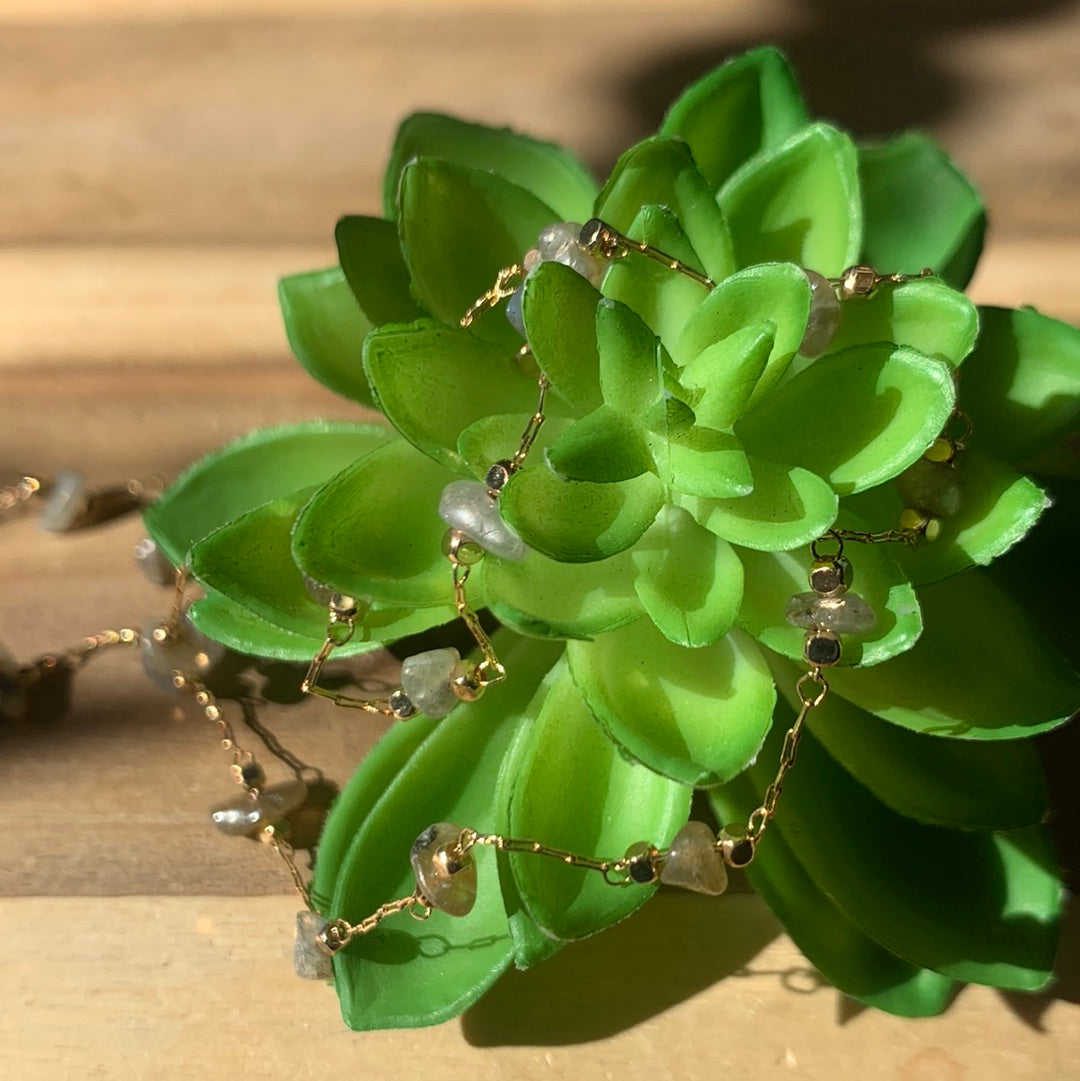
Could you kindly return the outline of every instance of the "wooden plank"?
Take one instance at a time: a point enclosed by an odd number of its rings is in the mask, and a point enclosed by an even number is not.
[[[153,897],[0,900],[0,1028],[12,1081],[60,1081],[66,1077],[171,1081],[247,1077],[322,1079],[356,1074],[382,1081],[404,1081],[426,1072],[446,1081],[558,1078],[595,1081],[611,1077],[748,1081],[771,1077],[864,1081],[871,1073],[885,1081],[1060,1081],[1073,1076],[1080,1051],[1080,1008],[1073,1002],[1038,997],[1021,1006],[986,989],[969,988],[941,1019],[914,1022],[860,1010],[820,983],[756,897],[660,896],[638,915],[597,939],[576,945],[529,973],[511,973],[463,1019],[420,1034],[408,1032],[349,1033],[341,1026],[332,990],[294,978],[289,957],[294,904],[289,898]]]

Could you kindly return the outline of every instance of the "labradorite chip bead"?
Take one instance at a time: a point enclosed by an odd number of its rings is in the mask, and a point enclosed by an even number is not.
[[[248,794],[238,796],[211,809],[211,820],[220,831],[229,836],[253,836],[267,826],[279,823],[302,806],[307,797],[307,786],[302,780],[294,779],[261,789],[254,798]]]
[[[156,585],[170,585],[174,583],[176,576],[176,570],[161,551],[153,540],[149,538],[144,538],[134,546],[134,556],[139,567],[148,581]]]
[[[65,532],[73,528],[86,512],[89,504],[89,489],[85,477],[79,471],[66,469],[58,472],[49,489],[39,519],[40,529],[50,532]]]
[[[804,269],[803,273],[809,281],[812,292],[811,304],[804,336],[798,350],[800,354],[808,358],[814,358],[824,353],[835,336],[841,320],[841,306],[833,287],[829,280],[815,271]]]
[[[811,591],[794,595],[789,600],[785,609],[785,618],[789,624],[802,628],[822,627],[837,634],[863,634],[873,629],[877,620],[873,608],[857,594],[850,593],[834,596],[821,596]]]
[[[661,883],[713,896],[721,895],[726,889],[728,882],[727,871],[722,857],[716,846],[716,836],[706,823],[691,820],[679,830],[672,841],[660,875]]]
[[[296,923],[296,934],[293,953],[294,969],[299,978],[314,980],[329,980],[333,978],[332,956],[319,944],[318,937],[327,927],[327,920],[306,909],[297,912]]]
[[[950,464],[937,462],[921,458],[896,478],[897,489],[906,506],[924,511],[937,518],[951,518],[960,511],[962,503],[962,484],[956,469]]]
[[[401,673],[402,690],[415,709],[433,718],[445,717],[459,700],[451,684],[455,670],[461,659],[457,650],[451,647],[427,651],[407,658],[403,662]]]
[[[477,871],[472,851],[462,851],[460,844],[463,828],[453,823],[441,822],[428,827],[416,839],[410,849],[410,861],[421,897],[432,907],[458,917],[467,915],[473,909],[477,893]]]
[[[460,531],[493,555],[512,561],[521,561],[530,550],[514,529],[503,520],[496,501],[490,496],[486,485],[477,481],[453,481],[443,489],[439,504],[439,516],[452,529]]]
[[[165,689],[174,690],[173,673],[178,670],[187,679],[205,679],[223,658],[226,650],[223,646],[204,635],[184,616],[177,627],[171,630],[155,622],[142,630],[139,643],[144,671],[157,685]]]

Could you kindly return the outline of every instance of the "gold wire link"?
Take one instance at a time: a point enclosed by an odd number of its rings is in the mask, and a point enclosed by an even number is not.
[[[599,219],[592,219],[583,227],[580,241],[585,250],[604,259],[617,260],[625,258],[632,252],[639,253],[671,270],[681,274],[710,290],[717,284],[708,276],[696,270],[680,260],[644,242],[635,240]]]
[[[138,645],[140,638],[138,631],[125,627],[118,630],[107,629],[86,637],[79,646],[67,651],[65,655],[73,664],[82,665],[91,657],[98,655],[114,647]]]
[[[831,530],[838,539],[867,544],[901,543],[913,546],[917,543],[925,532],[925,526],[921,528],[899,527],[876,532],[842,529]]]
[[[518,264],[513,264],[500,270],[497,275],[494,285],[477,299],[460,319],[460,326],[464,328],[469,327],[478,316],[485,311],[494,308],[502,300],[510,296],[515,292],[522,275],[522,267]]]
[[[510,473],[515,472],[521,468],[539,433],[546,419],[544,409],[546,402],[546,395],[551,385],[545,373],[541,372],[538,379],[538,395],[536,409],[521,435],[518,448],[510,461]]]
[[[189,678],[178,670],[173,672],[173,685],[180,690],[185,690],[192,694],[196,703],[202,710],[206,719],[215,725],[219,731],[221,748],[230,754],[234,766],[256,762],[254,753],[242,747],[236,739],[234,729],[224,714],[215,696],[199,678]],[[247,790],[253,797],[258,795],[259,788],[250,785]]]
[[[331,605],[325,640],[310,664],[300,688],[302,693],[309,694],[325,699],[337,707],[355,709],[380,716],[391,717],[396,716],[386,702],[361,698],[343,693],[331,691],[320,685],[318,681],[325,663],[335,649],[346,644],[353,636],[358,615],[355,611],[350,614],[341,613]]]
[[[773,781],[767,788],[761,805],[750,814],[747,826],[747,835],[753,843],[759,842],[769,823],[776,814],[784,780],[796,760],[800,739],[808,714],[823,703],[827,695],[829,687],[820,667],[814,667],[802,675],[795,685],[801,703],[801,707],[795,721],[785,734],[777,773]]]
[[[414,919],[425,920],[429,917],[432,910],[417,889],[413,894],[385,904],[355,925],[342,918],[330,921],[325,929],[319,937],[331,955],[346,947],[354,938],[370,933],[388,916],[408,910]]]
[[[459,843],[463,852],[474,845],[490,846],[500,851],[540,855],[557,860],[569,866],[596,871],[602,874],[608,884],[615,886],[630,885],[630,879],[626,877],[630,862],[629,858],[606,859],[596,858],[553,847],[534,840],[506,837],[496,834],[483,834],[470,830],[465,830]]]
[[[264,830],[263,837],[269,845],[281,858],[285,864],[294,886],[307,908],[315,914],[319,914],[312,904],[309,886],[305,881],[295,861],[293,848],[288,842],[279,836],[275,827],[271,825]]]
[[[14,483],[9,485],[0,486],[0,513],[6,513],[22,507],[34,498],[43,488],[43,481],[37,477],[26,475]]]
[[[472,568],[460,562],[452,553],[448,558],[451,562],[455,608],[459,616],[465,623],[483,655],[483,660],[478,667],[478,674],[482,686],[486,686],[501,682],[506,679],[506,670],[499,660],[489,637],[484,630],[476,613],[469,603],[465,586]]]

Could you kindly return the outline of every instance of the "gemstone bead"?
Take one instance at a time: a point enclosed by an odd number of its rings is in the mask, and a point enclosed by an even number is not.
[[[465,534],[487,551],[503,559],[520,562],[530,551],[516,531],[502,519],[496,501],[489,495],[487,487],[482,482],[462,480],[452,482],[444,488],[440,498],[439,515],[448,526]]]
[[[134,546],[134,557],[140,569],[147,580],[156,585],[172,585],[176,578],[176,570],[151,538],[144,538]]]
[[[490,491],[502,491],[512,475],[513,463],[504,459],[493,464],[487,471],[485,475],[485,483]]]
[[[161,688],[174,690],[173,671],[180,671],[187,679],[205,679],[225,655],[225,648],[199,632],[185,616],[175,631],[170,631],[155,622],[144,629],[140,636],[140,649],[144,671]]]
[[[562,222],[551,225],[542,230],[538,238],[536,248],[542,262],[555,262],[568,266],[594,285],[598,286],[606,270],[604,263],[584,249],[580,240],[581,226],[573,223]]]
[[[808,358],[814,358],[825,352],[835,335],[840,323],[841,315],[841,306],[831,283],[823,276],[815,271],[804,269],[803,273],[809,281],[812,292],[811,305],[804,336],[797,352]]]
[[[409,719],[417,713],[417,708],[405,693],[403,689],[400,688],[393,691],[389,696],[389,706],[392,712],[397,719]]]
[[[267,826],[281,822],[302,805],[307,797],[307,785],[302,781],[294,779],[261,789],[255,797],[245,793],[211,809],[211,818],[215,826],[224,834],[230,836],[253,836]]]
[[[654,860],[655,854],[655,848],[648,842],[640,841],[633,844],[627,848],[625,855],[630,861],[627,872],[631,881],[637,884],[647,884],[657,881],[657,872]]]
[[[789,599],[785,611],[785,617],[790,625],[803,628],[822,627],[838,634],[863,634],[873,629],[877,622],[874,610],[858,594],[848,593],[837,596],[821,596],[815,593],[808,592],[794,595]]]
[[[293,954],[294,970],[300,978],[314,980],[329,980],[333,978],[332,956],[319,944],[318,937],[327,927],[327,920],[306,909],[298,912],[296,919],[296,935]]]
[[[947,518],[954,516],[960,510],[962,503],[962,484],[956,469],[950,465],[921,458],[896,478],[897,488],[906,506],[925,511],[934,517]]]
[[[420,894],[429,905],[452,916],[465,916],[473,909],[477,893],[477,873],[472,851],[461,851],[459,842],[464,828],[451,823],[439,822],[425,829],[416,839],[410,849],[410,862],[415,875]]]
[[[455,669],[461,658],[457,650],[451,647],[428,651],[406,658],[402,664],[401,679],[403,692],[416,709],[433,718],[445,717],[459,700],[451,684]]]
[[[523,321],[522,306],[522,290],[518,289],[510,295],[505,308],[505,314],[507,319],[516,331],[524,338],[526,333]]]
[[[690,821],[679,830],[672,841],[659,878],[662,883],[713,896],[722,894],[727,889],[728,877],[724,861],[716,847],[716,838],[711,829],[703,822]]]
[[[51,532],[65,532],[73,528],[87,511],[90,493],[86,480],[82,473],[75,470],[61,470],[55,477],[45,499],[39,520],[40,529]]]

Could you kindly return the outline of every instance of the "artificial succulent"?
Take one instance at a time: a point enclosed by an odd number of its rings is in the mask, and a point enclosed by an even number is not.
[[[1033,990],[1050,980],[1063,889],[1046,828],[1047,791],[1032,737],[1064,722],[1080,702],[1080,680],[1054,648],[1054,596],[1037,619],[1024,608],[1036,576],[983,569],[1026,537],[1050,502],[1024,464],[1076,476],[1065,442],[1076,429],[1080,334],[1033,310],[979,309],[961,293],[975,267],[986,222],[979,194],[940,150],[921,134],[863,146],[829,124],[812,121],[785,59],[768,47],[730,61],[693,85],[670,108],[657,134],[628,149],[601,187],[568,151],[515,133],[422,113],[401,124],[386,174],[383,217],[343,217],[336,227],[341,266],[282,279],[280,293],[290,343],[314,377],[364,407],[365,420],[260,431],[192,467],[146,516],[154,539],[206,587],[190,614],[201,631],[243,653],[305,662],[323,643],[327,614],[317,586],[366,600],[348,654],[457,622],[437,505],[448,482],[478,478],[512,451],[536,404],[538,368],[551,380],[546,421],[527,461],[501,491],[500,511],[531,549],[520,562],[489,555],[473,568],[469,599],[495,617],[507,681],[441,720],[421,716],[392,725],[333,807],[320,848],[312,895],[325,914],[356,919],[412,889],[409,844],[430,822],[453,821],[585,852],[619,854],[641,839],[665,845],[688,819],[694,789],[704,789],[719,822],[744,822],[774,775],[803,659],[803,631],[784,619],[789,597],[805,590],[811,543],[832,529],[889,530],[918,489],[926,451],[961,412],[971,421],[932,543],[848,545],[857,590],[877,615],[874,628],[846,638],[827,701],[813,712],[777,818],[749,870],[751,880],[813,964],[845,993],[899,1015],[939,1013],[959,980]],[[356,1029],[436,1023],[465,1010],[512,964],[525,968],[629,915],[656,887],[619,888],[556,862],[503,853],[481,862],[478,901],[467,917],[385,923],[334,960],[345,1020]],[[593,280],[553,260],[531,268],[514,303],[533,357],[520,358],[521,336],[498,309],[460,326],[466,309],[554,223],[598,219],[691,265],[717,283],[711,290],[642,256],[621,259]],[[845,302],[836,334],[807,347],[814,292],[807,270],[832,278],[858,262],[921,277]],[[1058,479],[1067,499],[1047,515],[1043,561],[1067,550],[1073,490]]]

